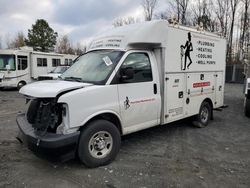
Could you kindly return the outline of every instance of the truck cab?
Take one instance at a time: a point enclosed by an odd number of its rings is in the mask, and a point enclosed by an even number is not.
[[[146,23],[136,24],[110,30],[93,39],[86,53],[78,57],[70,68],[60,76],[60,80],[50,80],[33,83],[23,87],[20,91],[27,99],[27,111],[16,116],[20,132],[19,138],[25,142],[32,151],[47,155],[53,153],[53,157],[67,158],[78,157],[87,167],[95,167],[107,164],[114,160],[119,150],[121,142],[121,136],[158,125],[164,125],[188,117],[193,117],[194,123],[197,127],[205,127],[212,118],[213,109],[223,106],[225,59],[225,53],[213,55],[218,49],[225,50],[225,40],[208,33],[202,34],[192,29],[171,27],[164,21],[154,21]],[[183,70],[184,60],[183,54],[188,54],[194,61],[190,68]],[[190,52],[181,53],[184,49],[185,43],[190,45],[191,36],[193,37],[194,55]],[[199,50],[199,46],[205,46]],[[206,54],[201,53],[205,50]]]

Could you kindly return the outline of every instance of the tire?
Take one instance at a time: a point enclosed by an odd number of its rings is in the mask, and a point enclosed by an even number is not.
[[[246,98],[245,99],[244,106],[244,110],[245,116],[250,117],[250,99]]]
[[[24,81],[20,81],[17,85],[17,89],[20,90],[25,84],[26,86],[26,82]]]
[[[82,131],[80,137],[78,147],[78,156],[81,162],[85,164],[87,167],[92,168],[100,166],[106,165],[113,161],[118,153],[120,148],[121,140],[120,132],[114,124],[106,120],[97,120],[90,122]]]
[[[193,124],[195,127],[202,128],[207,126],[210,119],[211,119],[212,109],[212,108],[208,102],[204,101],[204,103],[203,101],[200,107],[199,114],[195,116],[195,121],[194,119]]]

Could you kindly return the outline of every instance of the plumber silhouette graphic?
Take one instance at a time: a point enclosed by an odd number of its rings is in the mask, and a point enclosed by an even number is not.
[[[185,68],[189,69],[189,67],[192,63],[191,57],[190,56],[190,52],[193,51],[193,46],[191,40],[191,34],[192,33],[188,32],[188,40],[186,42],[185,46],[181,45],[181,60],[183,56],[183,49],[186,49],[185,52],[184,68],[182,66],[182,70],[186,70],[187,69]],[[186,68],[187,59],[188,58],[189,59],[189,63]]]

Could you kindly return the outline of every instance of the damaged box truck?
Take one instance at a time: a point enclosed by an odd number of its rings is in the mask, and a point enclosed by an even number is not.
[[[151,21],[112,29],[94,38],[90,44],[87,52],[77,58],[74,64],[61,76],[61,80],[42,81],[26,85],[20,91],[27,99],[27,112],[17,115],[17,123],[20,130],[19,138],[25,142],[32,151],[42,154],[48,154],[65,160],[76,156],[88,167],[95,167],[107,164],[114,160],[119,150],[121,142],[121,136],[158,125],[166,125],[171,122],[193,116],[193,124],[198,127],[205,127],[213,116],[213,110],[223,107],[223,102],[225,67],[226,41],[216,34],[176,25],[170,25],[165,21]]]

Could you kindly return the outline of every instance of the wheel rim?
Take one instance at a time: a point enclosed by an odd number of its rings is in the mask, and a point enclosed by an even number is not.
[[[89,148],[89,153],[95,158],[103,158],[107,156],[111,151],[113,146],[113,139],[110,133],[106,131],[99,131],[93,135],[89,141],[89,145],[88,150]]]
[[[201,109],[201,113],[200,118],[203,123],[206,123],[208,121],[209,115],[209,109],[205,106]]]
[[[23,87],[25,84],[26,83],[20,82],[18,85],[19,88]]]

